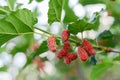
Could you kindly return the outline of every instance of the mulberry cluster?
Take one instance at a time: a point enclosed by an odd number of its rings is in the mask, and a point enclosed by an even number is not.
[[[77,54],[74,52],[70,52],[69,49],[70,51],[70,46],[71,46],[69,41],[70,33],[68,30],[63,30],[62,33],[61,37],[64,45],[62,47],[58,52],[57,54],[57,58],[62,59],[64,59],[64,63],[67,64],[69,64],[76,59],[77,59],[78,55],[79,57],[82,61],[86,61],[89,57],[90,56],[97,54],[96,53],[95,49],[93,48],[91,43],[87,40],[85,38],[82,42],[82,45],[78,46],[78,54]],[[53,35],[49,37],[48,40],[48,46],[49,50],[53,51],[51,52],[56,52],[57,48],[55,35],[54,37]]]
[[[73,60],[77,59],[77,54],[73,53],[71,53],[69,52],[70,46],[70,42],[68,40],[70,36],[70,32],[67,30],[63,30],[62,33],[62,40],[64,44],[60,51],[58,52],[57,57],[60,59],[64,58],[65,65],[66,64],[70,64]]]

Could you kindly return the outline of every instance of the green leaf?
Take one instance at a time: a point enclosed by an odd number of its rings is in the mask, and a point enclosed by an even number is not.
[[[98,39],[104,39],[113,38],[113,34],[110,32],[112,31],[106,30],[104,31],[103,32],[99,34]]]
[[[4,14],[9,13],[9,9],[8,6],[0,6],[0,14],[6,15]]]
[[[79,32],[83,32],[85,27],[87,23],[85,20],[78,20],[68,25],[68,30],[71,32],[69,33],[76,34]]]
[[[29,0],[29,4],[32,3],[33,0]]]
[[[37,56],[41,54],[42,53],[46,52],[48,50],[47,41],[43,41],[40,45],[39,48],[37,48],[35,52],[31,53],[30,58],[29,56],[27,64],[31,63],[35,56]]]
[[[112,31],[106,30],[104,31],[98,35],[97,40],[99,45],[105,46],[108,47],[114,47],[117,43],[117,41],[115,39],[114,33],[113,35],[111,32]]]
[[[94,80],[103,74],[105,71],[106,70],[112,66],[114,64],[110,63],[101,63],[103,64],[98,64],[93,67],[90,77],[90,80]]]
[[[105,71],[106,70],[112,66],[113,65],[112,60],[111,58],[105,57],[105,60],[104,58],[103,63],[95,65],[96,66],[93,66],[90,76],[90,80],[94,80],[102,75]]]
[[[120,55],[116,57],[112,60],[116,61],[120,61]]]
[[[38,2],[44,1],[42,0],[35,0]]]
[[[6,50],[6,45],[5,45],[1,47],[0,50],[0,54]]]
[[[7,0],[8,5],[11,11],[12,10],[14,9],[14,5],[16,1],[17,0]]]
[[[33,56],[36,56],[42,53],[47,51],[48,50],[47,41],[43,41],[40,45],[38,49],[33,53]]]
[[[79,0],[79,2],[83,5],[91,4],[95,4],[103,2],[102,0]]]
[[[33,18],[32,12],[26,9],[21,9],[23,10],[19,10],[15,12],[13,12],[9,15],[4,18],[5,19],[0,20],[0,46],[9,40],[17,36],[25,34],[32,34],[33,32],[33,26],[36,22],[35,18]]]
[[[48,23],[51,24],[54,22],[60,22],[61,20],[61,15],[64,4],[64,0],[50,0],[49,4],[48,17]]]
[[[7,71],[7,66],[2,66],[4,67],[0,67],[0,71]]]
[[[90,30],[95,28],[94,24],[90,23],[89,24],[86,20],[82,19],[83,20],[78,20],[68,25],[68,29],[71,33],[76,35],[78,32],[82,32],[86,30]]]
[[[65,9],[65,16],[63,22],[66,23],[66,24],[77,20],[78,18],[73,11],[69,6],[69,0],[65,0],[64,11]]]

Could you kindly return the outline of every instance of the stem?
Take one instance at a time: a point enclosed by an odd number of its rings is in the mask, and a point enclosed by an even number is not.
[[[120,50],[117,50],[107,47],[95,45],[93,45],[94,48],[108,52],[112,52],[119,53],[120,55]],[[50,35],[55,35],[56,37],[56,38],[60,39],[62,38],[58,35],[53,34],[44,30],[37,27],[34,27],[34,28],[43,32]],[[72,42],[80,45],[80,43],[70,38],[69,37],[69,41],[71,41]],[[40,32],[39,34],[41,35]],[[45,36],[48,37],[50,36]]]
[[[34,28],[43,32],[50,35],[54,35],[59,39],[60,39],[62,38],[58,35],[53,34],[42,29],[37,27],[34,27]],[[69,41],[79,44],[80,43],[70,38]]]
[[[117,50],[112,48],[101,46],[99,46],[93,45],[94,48],[105,51],[106,52],[110,52],[119,53],[120,55],[120,50]]]
[[[83,42],[83,31],[81,34],[81,39]]]
[[[10,2],[11,1],[7,0],[7,3],[10,11],[12,11],[12,5],[11,7]]]
[[[54,35],[53,34],[42,29],[37,27],[33,27],[36,29],[45,33],[46,33],[50,35]]]
[[[33,32],[40,35],[44,37],[49,37],[49,36],[41,33],[35,32]]]
[[[10,12],[2,8],[0,8],[0,11],[2,11],[6,13],[8,13]]]
[[[62,21],[60,22],[61,24],[61,28],[64,29],[64,26]]]

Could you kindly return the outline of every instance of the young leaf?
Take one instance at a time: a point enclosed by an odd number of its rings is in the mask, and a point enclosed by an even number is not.
[[[33,17],[32,12],[26,9],[23,9],[15,12],[13,12],[9,15],[4,18],[5,19],[0,20],[0,46],[9,40],[17,36],[25,34],[29,34],[33,33],[33,26],[36,22],[34,18]]]
[[[61,15],[64,4],[64,0],[50,0],[49,4],[48,17],[48,23],[51,24],[54,22],[60,22],[61,20]]]

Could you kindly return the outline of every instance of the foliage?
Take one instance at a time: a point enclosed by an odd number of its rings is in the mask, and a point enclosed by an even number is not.
[[[95,80],[99,78],[103,75],[103,73],[113,66],[115,61],[120,61],[120,56],[118,55],[113,56],[109,58],[110,54],[106,54],[112,52],[113,54],[118,53],[120,53],[120,51],[112,48],[120,48],[120,29],[120,9],[119,11],[120,4],[120,0],[113,1],[111,0],[78,0],[77,4],[81,4],[84,8],[87,5],[89,5],[101,3],[105,5],[106,5],[106,9],[93,13],[93,14],[92,18],[90,18],[86,15],[82,18],[78,17],[73,10],[74,6],[71,8],[69,5],[69,0],[49,0],[48,4],[49,4],[48,8],[49,7],[47,15],[48,15],[48,23],[45,24],[44,28],[48,28],[45,30],[41,29],[41,27],[37,18],[40,16],[38,12],[39,12],[39,8],[37,7],[32,11],[26,8],[24,8],[20,7],[24,4],[18,3],[16,4],[17,0],[6,0],[7,5],[5,6],[1,6],[0,4],[0,53],[4,52],[5,51],[9,53],[14,57],[18,52],[22,52],[26,55],[27,61],[23,68],[21,70],[25,68],[29,65],[33,63],[37,63],[37,67],[34,68],[38,70],[39,70],[38,67],[41,67],[40,63],[47,61],[51,62],[54,67],[56,70],[55,74],[47,75],[46,79],[49,80],[80,80],[77,78],[81,77],[81,80],[85,80],[83,76],[87,77],[87,79],[91,80]],[[82,42],[85,38],[90,41],[94,49],[96,49],[96,55],[91,55],[93,56],[86,54],[90,57],[90,61],[86,61],[86,63],[84,63],[78,59],[70,64],[66,65],[64,60],[63,60],[65,56],[60,60],[56,59],[56,55],[54,61],[49,60],[45,57],[41,58],[39,55],[45,52],[48,52],[48,47],[47,40],[49,36],[54,35],[56,39],[57,51],[53,53],[55,53],[55,56],[61,48],[65,42],[66,40],[62,40],[61,36],[61,32],[65,29],[70,31],[70,35],[69,39],[67,39],[70,43],[70,50],[67,52],[73,52],[77,53],[76,49],[77,49],[78,46],[82,46],[84,50],[84,44],[83,46]],[[110,17],[114,18],[114,20],[113,24],[109,25],[105,25],[106,26],[110,26],[110,28],[101,32],[99,32],[100,27],[104,25],[102,23],[101,25],[101,16],[103,12],[108,12],[108,17]],[[54,34],[50,31],[54,22],[56,22],[60,23],[60,27],[59,32],[58,34]],[[92,31],[96,32],[97,36],[94,40],[89,37],[90,34],[86,32]],[[10,50],[6,47],[12,42],[15,42],[15,46]],[[0,71],[6,71],[9,66],[7,65],[2,66],[4,67],[0,67]],[[36,34],[40,36],[39,40],[36,39],[34,35],[36,35]],[[39,3],[45,0],[35,0],[35,1]],[[37,44],[40,46],[36,46],[34,50],[33,44]],[[31,4],[34,0],[29,0],[29,4]],[[65,13],[64,17],[62,20],[63,10]],[[37,58],[35,57],[39,58],[39,60],[35,62],[33,61]],[[81,32],[80,38],[76,35]],[[90,72],[89,76],[85,75],[84,74],[84,73],[88,73]],[[86,33],[87,37],[83,35]],[[105,54],[107,55],[102,55],[101,53]],[[55,76],[57,72],[58,76]],[[91,70],[91,73],[90,71],[86,70]]]
[[[56,21],[60,22],[61,20],[61,15],[64,4],[64,0],[50,0],[49,5],[48,18],[48,23],[52,24],[54,22],[58,22]],[[54,16],[54,17],[53,18],[53,16]]]

